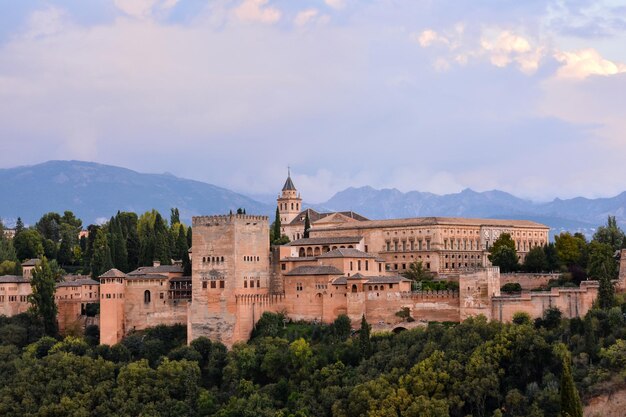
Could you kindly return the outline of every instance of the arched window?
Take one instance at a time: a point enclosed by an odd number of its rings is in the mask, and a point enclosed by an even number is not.
[[[357,291],[357,287],[356,284],[353,284],[351,288],[351,292],[354,293],[358,292]]]
[[[305,250],[304,248],[300,248],[299,251],[299,257],[305,257]]]
[[[144,303],[148,304],[149,303],[151,302],[151,295],[149,290],[146,290],[144,293]]]

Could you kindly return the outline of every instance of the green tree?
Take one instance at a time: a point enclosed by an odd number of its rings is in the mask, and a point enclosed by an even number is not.
[[[570,356],[566,346],[561,345],[562,365],[561,382],[560,387],[561,409],[561,417],[583,417],[583,409],[580,397],[575,385],[571,371]]]
[[[114,267],[124,272],[128,272],[128,255],[126,241],[122,229],[117,217],[112,217],[109,223],[108,228],[109,235],[108,237],[111,254],[111,257]]]
[[[37,258],[43,255],[44,251],[42,238],[39,232],[34,229],[27,229],[23,231],[13,239],[13,243],[18,259],[22,261],[28,259]]]
[[[309,234],[311,226],[309,216],[308,210],[307,210],[305,218],[304,229],[303,238],[309,238]]]
[[[359,337],[359,351],[362,358],[368,358],[372,352],[372,348],[370,336],[371,327],[366,320],[365,316],[362,315]]]
[[[598,300],[598,304],[600,308],[604,309],[608,309],[612,307],[615,303],[615,289],[611,277],[607,271],[603,271],[599,277]]]
[[[567,266],[580,265],[582,261],[582,257],[580,239],[572,235],[568,232],[555,236],[555,246],[560,260]]]
[[[60,233],[61,217],[58,213],[50,212],[43,215],[40,219],[35,225],[35,227],[43,237],[45,239],[49,239],[55,243],[59,242],[60,238]]]
[[[272,231],[271,235],[272,243],[280,238],[281,234],[281,222],[279,209],[280,208],[276,207],[275,215],[275,219],[272,225]]]
[[[592,241],[589,245],[589,257],[587,267],[588,275],[593,279],[597,279],[606,274],[612,279],[616,279],[619,273],[618,264],[614,257],[614,251],[610,245],[606,243],[602,243],[598,241]]]
[[[524,260],[524,264],[523,266],[525,271],[530,272],[536,273],[546,271],[548,270],[548,261],[546,256],[544,247],[537,247],[532,248],[527,254]]]
[[[94,244],[93,254],[90,265],[91,273],[94,279],[98,277],[113,267],[113,263],[107,237],[103,229],[99,228],[96,233],[96,238]]]
[[[626,243],[626,237],[624,233],[618,225],[615,216],[608,216],[607,225],[605,226],[600,226],[594,235],[592,240],[602,243],[607,244],[615,251],[623,248]]]
[[[31,281],[32,292],[29,296],[29,301],[31,305],[31,310],[36,317],[40,318],[43,324],[45,333],[50,336],[55,336],[58,332],[57,322],[56,317],[57,313],[57,309],[54,298],[56,282],[60,279],[60,274],[58,269],[55,271],[51,266],[46,257],[43,257],[38,265],[34,268]]]
[[[158,212],[157,213],[155,218],[154,229],[154,237],[155,255],[155,259],[160,261],[162,265],[171,265],[171,257],[169,239],[169,235],[166,223]]]
[[[25,227],[21,217],[18,217],[16,223],[15,232],[15,236],[19,235],[19,234],[25,230]]]
[[[401,275],[408,279],[413,280],[412,287],[415,289],[421,283],[425,281],[433,281],[434,276],[431,272],[424,268],[422,261],[415,261],[410,264],[408,269],[403,273]]]
[[[502,233],[490,248],[489,250],[490,254],[488,258],[493,265],[500,267],[500,270],[505,273],[515,271],[519,269],[519,262],[515,242],[509,233]]]
[[[546,259],[547,267],[547,271],[556,271],[560,270],[561,262],[559,258],[555,243],[549,243],[543,247]]]
[[[180,218],[179,209],[177,208],[171,208],[170,219],[170,225],[172,226],[176,224],[180,224]]]

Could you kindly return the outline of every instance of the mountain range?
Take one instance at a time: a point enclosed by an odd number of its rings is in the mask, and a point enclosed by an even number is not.
[[[71,210],[87,224],[107,219],[119,210],[141,213],[154,208],[167,217],[170,208],[178,206],[182,220],[189,222],[193,215],[223,214],[241,207],[249,213],[273,216],[275,208],[274,197],[262,194],[247,196],[215,185],[176,177],[170,174],[146,174],[119,167],[79,161],[51,161],[40,164],[0,170],[0,217],[10,224],[20,215],[26,224],[36,222],[45,212]],[[404,193],[394,189],[376,189],[367,186],[340,191],[324,203],[304,205],[322,211],[352,210],[372,219],[379,219],[424,216],[442,216],[529,219],[549,225],[557,233],[562,230],[581,231],[589,236],[598,225],[604,224],[608,215],[615,215],[622,227],[626,226],[626,191],[612,198],[589,199],[580,197],[566,200],[557,199],[546,203],[533,202],[499,190],[480,192],[467,189],[457,193],[442,195],[416,191]]]

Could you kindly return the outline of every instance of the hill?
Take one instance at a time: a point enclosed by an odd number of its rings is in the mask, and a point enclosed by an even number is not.
[[[88,162],[74,161],[50,161],[42,164],[0,170],[0,217],[11,221],[21,216],[25,223],[31,224],[37,221],[45,212],[71,210],[87,224],[112,216],[119,210],[141,213],[154,208],[158,210],[165,216],[169,216],[170,207],[179,207],[182,220],[189,222],[192,215],[223,214],[242,206],[249,213],[273,214],[274,208],[245,196],[217,186],[197,181],[179,178],[169,174],[145,174],[118,167]]]

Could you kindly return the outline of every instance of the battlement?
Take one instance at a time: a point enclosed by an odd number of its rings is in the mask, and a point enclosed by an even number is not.
[[[199,216],[192,217],[192,226],[215,226],[226,225],[234,223],[249,222],[269,222],[269,217],[260,215],[234,214],[229,214],[225,215]]]
[[[236,303],[239,305],[264,304],[268,305],[282,303],[285,298],[285,294],[239,294],[235,296]]]
[[[445,299],[459,299],[459,292],[450,290],[436,290],[434,291],[419,291],[405,292],[401,293],[401,297],[405,299],[422,300]]]

